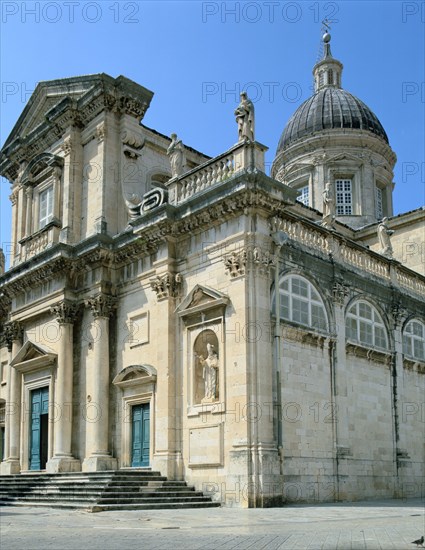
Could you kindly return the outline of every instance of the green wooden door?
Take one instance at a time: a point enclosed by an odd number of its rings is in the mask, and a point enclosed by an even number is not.
[[[150,424],[150,407],[149,402],[145,404],[132,406],[132,467],[144,467],[149,466]]]
[[[30,434],[30,442],[29,465],[30,470],[38,470],[45,469],[47,460],[48,436],[48,412],[49,392],[48,387],[45,387],[31,391],[31,411]]]

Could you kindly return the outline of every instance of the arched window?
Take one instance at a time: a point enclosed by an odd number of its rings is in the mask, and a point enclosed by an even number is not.
[[[403,334],[403,351],[405,355],[420,361],[425,361],[425,327],[424,323],[418,320],[412,320],[406,324]]]
[[[388,349],[388,344],[385,326],[381,317],[377,310],[367,302],[359,300],[352,305],[348,311],[346,317],[346,334],[347,338],[368,346],[372,346],[384,349]]]
[[[311,283],[302,277],[295,275],[289,275],[284,277],[280,284],[280,318],[288,320],[309,327],[321,330],[326,331],[328,327],[326,312],[322,299]]]

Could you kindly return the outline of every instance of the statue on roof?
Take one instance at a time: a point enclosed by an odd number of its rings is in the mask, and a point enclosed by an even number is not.
[[[172,178],[179,176],[183,173],[184,155],[184,149],[182,141],[177,137],[177,134],[173,133],[171,135],[171,142],[167,150],[167,154],[170,159]]]
[[[377,232],[378,236],[379,243],[382,248],[378,252],[392,259],[393,253],[393,249],[391,243],[390,237],[394,232],[394,230],[390,230],[388,226],[388,218],[384,217],[378,226]]]
[[[254,106],[251,100],[247,97],[247,92],[243,91],[240,94],[241,101],[234,113],[236,117],[236,121],[238,125],[238,141],[242,141],[246,139],[254,142]]]
[[[323,217],[321,225],[329,229],[333,228],[335,217],[335,199],[331,183],[329,181],[325,186],[323,193]]]

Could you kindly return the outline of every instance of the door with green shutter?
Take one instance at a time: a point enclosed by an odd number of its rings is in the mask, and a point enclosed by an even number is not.
[[[132,458],[131,467],[144,467],[149,466],[150,436],[150,406],[149,402],[144,404],[136,405],[132,407]]]
[[[30,442],[29,465],[29,470],[41,470],[45,469],[48,455],[48,414],[49,392],[48,387],[36,389],[31,391],[31,409],[30,432]]]

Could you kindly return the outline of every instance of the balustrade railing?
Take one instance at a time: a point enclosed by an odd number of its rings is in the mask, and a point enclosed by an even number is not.
[[[208,188],[227,180],[238,173],[246,169],[256,169],[264,171],[264,153],[266,148],[258,143],[254,142],[243,142],[236,145],[228,151],[204,163],[179,177],[173,178],[169,183],[169,199],[171,204],[178,204],[185,201]]]

